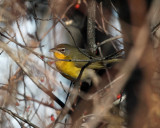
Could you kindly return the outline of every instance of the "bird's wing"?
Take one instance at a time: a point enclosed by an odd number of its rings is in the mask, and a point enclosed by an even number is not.
[[[77,60],[81,60],[81,62],[74,62],[76,67],[81,68],[86,64],[89,62],[85,62],[90,60],[88,56],[93,56],[91,55],[90,54],[87,50],[83,49],[80,49],[83,53],[82,53],[78,51],[77,52],[75,51],[77,53],[76,57],[73,53],[72,55],[72,59]],[[100,69],[104,68],[104,66],[102,62],[96,62],[91,64],[86,68],[96,69]],[[77,50],[78,50],[78,49],[74,49]]]

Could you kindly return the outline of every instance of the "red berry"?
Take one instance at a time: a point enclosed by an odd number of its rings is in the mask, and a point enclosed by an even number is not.
[[[44,58],[43,54],[42,56],[39,57],[43,60]]]
[[[76,4],[74,7],[76,8],[74,9],[79,9],[80,8],[80,4]]]
[[[55,121],[55,119],[53,115],[51,115],[51,121]]]
[[[19,104],[20,103],[16,102],[16,106],[19,106]]]
[[[120,99],[121,98],[121,94],[118,94],[117,97],[117,99]]]
[[[41,78],[40,81],[43,82],[44,82],[44,78]]]

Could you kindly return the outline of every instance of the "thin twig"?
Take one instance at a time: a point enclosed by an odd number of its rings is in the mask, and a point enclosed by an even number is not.
[[[102,19],[102,23],[105,33],[107,34],[106,30],[105,29],[105,25],[103,24],[107,23],[109,25],[114,29],[122,34],[122,32],[111,24],[106,18],[105,20],[105,17],[103,13],[103,8],[102,3],[101,1],[100,6],[99,8]],[[105,23],[104,23],[104,22],[105,22]]]
[[[140,29],[135,43],[134,44],[133,48],[130,53],[126,61],[120,71],[117,75],[118,76],[122,76],[120,75],[124,74],[126,75],[113,84],[111,88],[109,88],[108,93],[106,96],[102,97],[101,102],[99,102],[99,105],[96,101],[96,105],[93,111],[93,114],[100,115],[106,116],[105,115],[108,111],[109,113],[110,108],[114,105],[111,103],[113,103],[116,98],[116,97],[120,91],[121,91],[131,74],[137,64],[141,58],[143,54],[146,47],[146,45],[148,41],[149,33],[148,29],[148,25],[146,22]],[[89,127],[97,126],[97,125],[102,119],[101,117],[100,119],[92,120],[91,119],[88,123]],[[143,41],[142,39],[143,37]],[[96,99],[95,97],[94,99]]]
[[[50,18],[46,19],[35,17],[34,18],[35,20],[48,21],[52,20],[53,19],[57,19],[55,18]]]
[[[112,0],[110,0],[111,5],[115,11],[116,12],[119,14],[118,10],[116,8],[112,2]]]
[[[26,44],[24,37],[22,33],[19,25],[18,20],[16,20],[16,23],[19,31],[22,39],[25,45],[27,46],[27,42]]]
[[[56,59],[49,57],[43,55],[34,51],[30,48],[23,45],[19,43],[15,40],[13,38],[9,38],[2,33],[0,33],[0,35],[1,35],[11,41],[23,48],[28,50],[29,51],[34,54],[43,61],[46,63],[44,60],[42,60],[41,56],[42,58],[42,56],[49,59],[56,61],[62,61],[77,62],[92,62],[92,63],[105,60],[111,57],[111,55],[101,58],[95,57],[97,58],[89,56],[90,57],[93,59],[85,60],[71,59]],[[108,63],[116,62],[116,60],[112,59],[114,60],[108,60]],[[105,40],[107,41],[114,40],[112,39],[107,39],[109,40]],[[49,64],[50,67],[57,71],[53,66],[52,68]],[[117,37],[112,37],[115,38]],[[82,53],[84,53],[83,51]]]
[[[60,98],[58,98],[49,90],[42,85],[38,80],[38,79],[33,76],[33,74],[31,74],[28,68],[23,65],[23,64],[19,62],[19,59],[15,56],[14,51],[14,50],[8,47],[8,45],[0,41],[0,47],[4,50],[5,50],[6,53],[20,66],[28,77],[35,83],[36,86],[37,84],[37,87],[47,94],[49,96],[59,104],[62,108],[64,107],[64,103],[60,100],[58,99]]]
[[[52,60],[56,60],[54,58],[48,57],[34,51],[29,47],[23,45],[19,43],[15,40],[12,38],[10,38],[6,36],[2,33],[0,31],[0,35],[4,37],[10,41],[13,42],[23,48],[29,51],[35,55],[39,58],[45,63],[47,63],[47,65],[49,65],[52,69],[57,70],[53,67],[52,67],[46,62],[42,59],[42,57],[47,58]]]
[[[62,88],[67,95],[67,92],[64,87],[61,81],[60,82],[60,86],[61,84]]]
[[[105,44],[106,43],[111,42],[111,41],[119,39],[123,37],[122,35],[117,35],[119,36],[112,37],[106,40],[105,40],[97,45],[97,48],[100,47],[100,46]]]
[[[26,123],[35,128],[39,128],[39,127],[27,120],[17,114],[12,112],[12,111],[7,109],[0,106],[0,109],[12,116],[16,117]]]
[[[109,81],[109,83],[111,83],[111,79],[108,69],[106,67],[105,71],[106,69],[106,74]],[[103,57],[103,53],[102,52],[101,47],[98,47],[99,52],[101,57]],[[97,45],[99,44],[98,42]],[[105,64],[104,63],[104,65],[105,65]]]
[[[32,98],[28,96],[24,97],[26,99],[16,99],[21,102],[21,101],[28,100],[26,101],[31,101],[41,104],[45,106],[56,110],[59,111],[60,109],[55,108],[53,105],[46,102],[46,103]],[[22,95],[22,96],[24,95],[20,94],[18,95]]]
[[[71,91],[70,95],[69,100],[67,100],[66,104],[62,111],[61,112],[59,116],[56,120],[53,126],[54,128],[56,126],[57,122],[62,121],[65,115],[68,113],[69,109],[70,108],[66,107],[67,105],[68,107],[70,103],[72,105],[73,104],[75,100],[78,95],[79,89],[80,87],[79,82],[83,73],[83,72],[87,66],[88,66],[92,63],[90,62],[89,62],[82,67],[78,77],[77,78],[74,82],[74,86],[75,84],[74,88],[75,89]]]
[[[54,25],[51,26],[49,30],[45,33],[44,34],[39,40],[42,41],[53,28],[55,28],[55,26],[56,26],[58,22],[55,22]]]
[[[152,28],[151,33],[154,34],[160,27],[160,22]]]
[[[67,31],[71,37],[76,47],[81,53],[90,58],[94,58],[91,56],[90,56],[81,50],[78,46],[72,34],[65,24],[61,21],[61,19],[57,17],[59,20],[59,21]]]
[[[105,19],[103,13],[102,1],[100,4],[100,11],[101,17],[102,27],[104,31],[106,34],[107,36],[108,33],[106,29],[104,19]]]
[[[66,14],[71,7],[73,7],[73,5],[74,5],[76,1],[74,1],[68,6],[67,6],[66,10],[64,12],[61,17],[62,18],[64,18]]]
[[[43,97],[39,104],[37,108],[32,116],[30,120],[32,120],[38,111],[40,106],[41,106],[42,101],[43,103]]]

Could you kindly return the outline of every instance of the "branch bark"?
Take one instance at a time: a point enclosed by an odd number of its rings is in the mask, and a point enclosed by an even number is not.
[[[95,54],[96,52],[96,50],[97,46],[96,48],[95,35],[95,25],[96,11],[96,1],[94,0],[89,0],[88,9],[88,13],[87,28],[87,40],[89,47],[91,53]]]

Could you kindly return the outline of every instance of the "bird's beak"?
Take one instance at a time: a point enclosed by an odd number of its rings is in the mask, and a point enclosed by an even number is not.
[[[56,48],[53,48],[49,50],[49,52],[53,52],[57,51]]]

